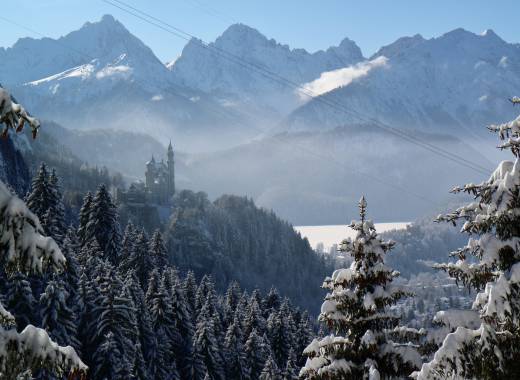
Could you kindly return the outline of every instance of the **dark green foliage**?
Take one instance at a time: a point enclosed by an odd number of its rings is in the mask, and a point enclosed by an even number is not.
[[[174,197],[174,209],[168,232],[168,243],[174,264],[182,270],[192,270],[200,277],[205,274],[212,274],[219,290],[226,289],[231,279],[235,279],[246,289],[252,290],[256,288],[266,291],[274,285],[286,296],[290,297],[295,303],[305,307],[316,307],[310,300],[321,297],[320,285],[323,277],[330,270],[312,250],[307,241],[302,239],[293,229],[291,225],[281,220],[272,212],[257,208],[252,201],[246,198],[234,196],[224,196],[211,203],[204,193],[196,193],[189,191],[181,191]]]
[[[117,265],[119,261],[121,237],[116,207],[114,204],[106,186],[100,184],[88,212],[89,216],[84,235],[85,241],[95,239],[104,253],[104,258],[108,259],[112,264]]]

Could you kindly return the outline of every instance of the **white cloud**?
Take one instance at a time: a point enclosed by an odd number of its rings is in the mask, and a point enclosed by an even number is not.
[[[163,95],[159,94],[158,95],[154,95],[151,99],[153,101],[159,101],[163,100]]]
[[[507,68],[508,66],[508,58],[507,56],[503,56],[500,60],[498,66],[502,68]]]
[[[303,86],[306,91],[298,90],[299,94],[301,98],[307,98],[306,92],[310,93],[314,96],[320,95],[339,87],[343,87],[347,86],[355,80],[365,76],[374,68],[385,66],[387,65],[388,59],[382,55],[372,60],[361,62],[344,68],[322,73],[319,78],[303,85]]]

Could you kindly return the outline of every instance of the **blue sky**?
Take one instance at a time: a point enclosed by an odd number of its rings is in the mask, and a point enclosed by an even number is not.
[[[520,12],[520,0],[489,1],[477,0],[387,0],[371,1],[325,0],[318,1],[304,0],[213,0],[124,0],[128,3],[207,41],[212,41],[230,24],[240,22],[253,26],[269,37],[293,47],[299,47],[314,51],[339,43],[345,36],[357,42],[367,57],[381,46],[390,43],[399,37],[419,33],[428,38],[442,34],[457,27],[461,27],[477,33],[490,28],[508,42],[520,42],[518,16]],[[30,27],[46,36],[58,37],[81,26],[84,22],[99,20],[103,14],[111,14],[154,50],[161,60],[168,61],[180,54],[185,41],[157,29],[99,0],[19,0],[2,3],[3,15]],[[0,21],[0,46],[11,46],[18,38],[35,34]]]

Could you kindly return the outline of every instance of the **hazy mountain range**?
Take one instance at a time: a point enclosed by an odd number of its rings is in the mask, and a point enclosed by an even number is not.
[[[340,223],[345,221],[342,216],[361,192],[370,192],[378,205],[384,206],[395,191],[349,174],[356,170],[417,191],[426,191],[434,203],[443,198],[450,185],[475,178],[475,174],[399,139],[378,128],[378,120],[440,144],[485,166],[491,166],[487,160],[467,144],[467,136],[483,137],[486,123],[511,119],[516,113],[508,100],[520,86],[520,45],[506,42],[489,30],[479,35],[459,29],[428,40],[420,36],[404,37],[381,49],[371,57],[364,57],[359,47],[347,38],[334,47],[312,53],[283,45],[242,24],[232,25],[209,46],[195,39],[187,43],[180,57],[168,63],[161,62],[148,47],[111,16],[104,16],[99,22],[89,23],[57,40],[24,38],[8,48],[0,48],[0,79],[34,114],[80,132],[64,132],[65,139],[83,159],[107,164],[132,176],[142,174],[147,156],[172,139],[178,150],[187,153],[179,159],[181,185],[205,190],[214,195],[227,192],[252,195],[261,205],[273,208],[283,216],[299,224]],[[401,208],[395,205],[375,215],[394,220],[407,218],[418,212],[418,202],[410,202]],[[409,163],[419,159],[427,166],[413,169]],[[333,220],[321,220],[329,211]],[[432,166],[437,176],[428,175]],[[313,205],[304,211],[302,204]],[[110,130],[126,130],[126,134]]]

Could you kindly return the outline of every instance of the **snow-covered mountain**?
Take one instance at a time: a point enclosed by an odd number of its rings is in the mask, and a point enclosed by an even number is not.
[[[109,15],[105,15],[99,22],[92,23],[88,22],[81,28],[55,40],[48,38],[39,39],[27,38],[20,39],[12,47],[5,49],[0,47],[0,75],[5,85],[12,85],[30,82],[36,86],[45,86],[57,83],[63,83],[64,79],[73,79],[86,80],[94,77],[98,79],[107,78],[114,75],[131,73],[133,77],[141,79],[152,79],[153,85],[159,85],[167,79],[167,72],[164,66],[147,46],[134,36],[118,21]]]
[[[487,123],[511,119],[516,111],[507,100],[520,89],[520,45],[507,43],[490,30],[478,35],[459,28],[439,37],[427,40],[419,35],[399,39],[393,43],[380,49],[371,59],[383,56],[387,59],[384,69],[373,70],[345,86],[338,87],[308,102],[293,112],[286,120],[285,126],[291,130],[321,129],[358,121],[372,117],[398,127],[406,127],[443,130],[455,133],[480,127]],[[336,102],[339,106],[332,108],[324,103]]]
[[[292,49],[264,36],[257,30],[242,24],[234,24],[212,43],[205,45],[200,41],[193,39],[185,46],[180,57],[168,65],[177,83],[209,93],[228,103],[234,103],[242,107],[267,107],[273,112],[286,112],[295,106],[297,98],[294,93],[294,89],[270,78],[266,72],[274,73],[296,84],[302,84],[319,77],[322,72],[336,69],[354,64],[364,59],[360,49],[354,42],[346,38],[337,46],[331,47],[324,51],[310,53],[303,49]]]
[[[23,38],[10,48],[0,50],[0,78],[30,110],[41,118],[50,119],[74,128],[115,128],[147,133],[163,141],[173,140],[184,146],[198,150],[205,150],[214,144],[241,141],[242,134],[247,134],[243,127],[245,119],[237,112],[226,109],[211,97],[197,90],[178,85],[173,81],[171,73],[146,45],[133,35],[118,21],[107,15],[98,22],[86,23],[82,28],[56,40]],[[208,143],[207,137],[216,127],[222,134]]]

